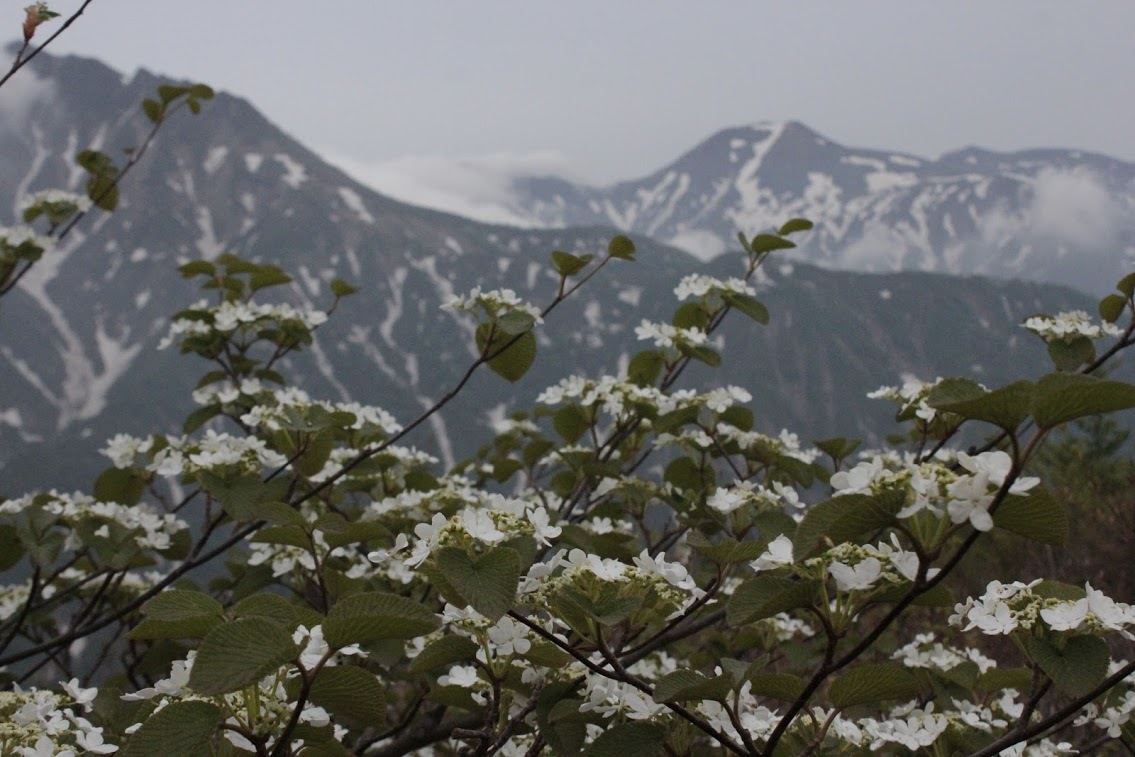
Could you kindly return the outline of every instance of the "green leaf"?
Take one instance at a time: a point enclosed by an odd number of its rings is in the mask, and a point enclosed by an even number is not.
[[[115,502],[130,506],[138,503],[145,489],[145,483],[142,478],[134,474],[132,470],[112,467],[103,472],[97,479],[93,488],[94,497],[98,500],[104,502]]]
[[[726,676],[718,676],[710,678],[695,670],[678,670],[664,676],[656,683],[653,698],[653,702],[660,703],[670,701],[680,702],[710,699],[719,701],[724,699],[733,685],[731,679]]]
[[[341,279],[335,279],[329,285],[331,293],[337,298],[348,296],[358,292],[358,288],[349,284],[345,281]]]
[[[665,364],[665,360],[657,351],[647,350],[638,353],[631,360],[627,368],[628,379],[637,386],[652,386],[658,379]]]
[[[910,699],[916,697],[920,690],[919,683],[913,674],[903,666],[893,663],[863,665],[849,669],[832,683],[829,693],[829,701],[837,708],[842,709],[856,705],[896,699]]]
[[[749,674],[746,679],[751,682],[751,695],[765,697],[787,702],[794,702],[803,693],[805,682],[798,676],[786,673],[762,673]]]
[[[216,730],[222,724],[223,718],[220,708],[213,704],[198,700],[173,702],[145,719],[138,731],[129,737],[124,748],[118,753],[124,757],[152,757],[159,754],[163,757],[197,757],[211,753],[211,741]]]
[[[704,535],[696,531],[691,531],[687,534],[686,542],[690,547],[718,565],[723,565],[754,560],[767,550],[768,540],[740,542],[728,536],[724,537],[717,543],[710,542]]]
[[[777,234],[782,236],[802,231],[811,230],[814,226],[813,222],[807,219],[798,217],[793,218],[786,222],[778,229]]]
[[[1056,687],[1068,696],[1079,697],[1089,693],[1106,678],[1110,655],[1107,644],[1101,637],[1081,635],[1068,638],[1063,647],[1059,648],[1040,637],[1034,636],[1025,637],[1030,655],[1048,676]]]
[[[662,754],[665,741],[665,729],[661,726],[647,723],[625,722],[608,728],[584,750],[583,757],[627,757],[631,755],[655,755]]]
[[[356,726],[379,726],[385,721],[385,705],[384,686],[373,673],[352,665],[339,665],[323,668],[316,677],[310,691],[310,699],[313,704],[324,708],[337,718]]]
[[[716,367],[720,366],[722,360],[720,354],[711,348],[700,345],[683,345],[679,348],[681,353],[687,356],[700,361],[712,367]]]
[[[904,492],[887,492],[879,495],[853,494],[843,495],[821,502],[809,509],[797,529],[793,539],[795,560],[800,560],[823,548],[825,538],[835,544],[852,540],[861,535],[888,527],[894,523],[896,513],[903,508]]]
[[[119,190],[115,182],[116,174],[93,174],[87,181],[87,193],[94,205],[108,212],[112,212],[116,209],[119,199]]]
[[[1071,372],[1076,370],[1082,365],[1092,362],[1096,356],[1094,345],[1092,339],[1086,336],[1080,336],[1069,342],[1062,340],[1055,340],[1047,343],[1047,350],[1057,371]]]
[[[414,673],[421,673],[445,666],[450,666],[458,662],[469,661],[474,659],[478,650],[478,645],[467,637],[456,635],[447,635],[435,640],[427,645],[413,660],[410,665],[410,671]]]
[[[1014,430],[1027,418],[1036,387],[1030,381],[1022,380],[989,392],[967,379],[947,379],[934,388],[927,397],[927,404],[938,410],[958,415],[964,418],[984,421],[1010,431]]]
[[[215,94],[213,89],[207,85],[200,82],[189,87],[189,94],[195,98],[208,100],[213,98]]]
[[[778,576],[766,574],[757,576],[744,581],[729,598],[726,607],[726,618],[729,625],[735,627],[748,624],[784,612],[811,604],[818,584],[813,581],[796,581]]]
[[[466,602],[487,618],[495,622],[512,608],[520,575],[518,552],[508,547],[497,547],[474,560],[464,550],[453,547],[445,547],[436,556],[437,564],[444,577]]]
[[[533,364],[537,353],[537,343],[534,333],[528,331],[516,337],[501,338],[498,334],[491,344],[486,345],[486,340],[492,331],[492,325],[485,323],[477,327],[477,342],[484,354],[492,355],[487,364],[492,371],[508,381],[514,383],[524,376]],[[510,340],[514,340],[508,347],[496,355],[497,351]]]
[[[1126,298],[1132,298],[1135,294],[1135,272],[1127,275],[1120,279],[1116,286],[1116,289],[1124,294]]]
[[[699,330],[704,330],[708,327],[710,320],[709,314],[706,311],[699,303],[691,302],[679,306],[672,317],[672,325],[677,328],[683,329],[687,329],[691,328]]]
[[[535,323],[533,316],[526,312],[517,310],[513,310],[505,313],[498,318],[496,322],[500,330],[505,334],[513,336],[529,331],[534,327]]]
[[[441,625],[434,613],[418,602],[398,595],[376,592],[348,596],[336,603],[328,613],[323,625],[325,637],[329,645],[339,648],[356,643],[364,643],[386,639],[409,639],[429,633]]]
[[[213,598],[200,592],[174,589],[165,591],[144,603],[140,610],[146,617],[128,634],[128,638],[138,639],[202,638],[223,621],[223,607]]]
[[[267,482],[263,481],[257,475],[242,475],[230,481],[207,471],[199,474],[200,483],[211,496],[219,502],[226,513],[236,521],[258,520],[260,515],[258,506],[268,502],[277,502],[285,498],[291,481],[283,475]],[[297,546],[303,546],[307,544],[306,540]]]
[[[299,652],[288,631],[278,624],[263,618],[245,618],[218,626],[207,634],[198,649],[188,686],[199,694],[216,695],[232,692],[256,683],[262,678],[295,658]]]
[[[1099,304],[1099,312],[1102,319],[1108,323],[1116,323],[1122,315],[1126,308],[1127,302],[1126,298],[1117,294],[1109,294],[1102,299]]]
[[[782,249],[788,249],[796,247],[795,243],[776,235],[768,234],[758,234],[753,239],[750,246],[754,253],[758,254],[770,252]]]
[[[1038,426],[1047,429],[1078,418],[1135,407],[1135,386],[1124,382],[1102,379],[1090,375],[1055,373],[1044,377],[1037,382],[1035,395],[1032,407],[1032,415]]]
[[[244,598],[231,607],[230,614],[233,618],[264,618],[279,624],[289,632],[293,631],[301,624],[309,628],[322,623],[323,619],[321,615],[308,607],[297,605],[276,594],[266,593],[259,593]]]
[[[155,100],[146,98],[142,105],[144,113],[151,122],[156,123],[162,118],[163,112],[163,108],[161,104]]]
[[[223,616],[224,608],[217,600],[202,592],[176,589],[168,589],[158,594],[142,605],[141,612],[147,617],[161,620],[176,621],[204,615],[211,615],[219,618]]]
[[[739,293],[727,293],[723,295],[723,300],[737,310],[761,325],[767,325],[770,320],[770,314],[766,307],[753,296]]]
[[[557,272],[566,277],[574,275],[587,266],[594,256],[590,255],[578,256],[562,251],[553,251],[551,254],[552,265]]]
[[[1058,546],[1063,545],[1067,536],[1069,523],[1066,506],[1042,486],[1037,486],[1024,495],[1009,495],[999,505],[993,516],[994,525],[1042,543]]]
[[[973,690],[985,692],[994,692],[1009,688],[1021,691],[1028,691],[1032,688],[1033,672],[1027,668],[1002,668],[994,667],[979,675],[973,685]]]
[[[553,417],[553,426],[558,434],[562,437],[567,444],[574,444],[583,434],[587,429],[589,425],[586,417],[581,409],[574,405],[567,405],[557,411]]]
[[[25,554],[24,548],[20,541],[17,528],[10,524],[0,524],[0,571],[7,570],[19,562]]]
[[[249,276],[249,287],[253,292],[269,287],[291,283],[294,279],[275,266],[263,266]]]
[[[608,246],[608,255],[611,257],[631,261],[635,260],[636,249],[634,243],[629,237],[620,234],[612,238]]]
[[[180,97],[189,93],[190,89],[188,86],[163,84],[158,87],[158,93],[163,103],[167,104]]]
[[[850,456],[861,444],[861,440],[853,439],[848,439],[841,437],[828,438],[830,439],[819,440],[814,442],[815,446],[834,460],[839,461],[843,460]]]
[[[207,422],[218,415],[223,411],[223,407],[219,404],[212,404],[195,409],[189,414],[183,424],[183,433],[188,434],[193,433]]]

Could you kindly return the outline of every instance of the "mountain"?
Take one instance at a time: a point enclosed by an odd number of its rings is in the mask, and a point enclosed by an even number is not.
[[[172,313],[200,297],[176,272],[177,264],[227,251],[278,264],[296,276],[286,295],[295,303],[327,306],[330,281],[339,277],[360,285],[362,294],[345,300],[310,348],[281,367],[314,396],[379,404],[405,422],[452,386],[473,357],[470,322],[437,308],[450,294],[476,287],[513,287],[523,298],[543,304],[555,296],[556,278],[547,262],[552,249],[597,253],[614,232],[608,224],[556,229],[524,229],[488,225],[394,201],[364,187],[276,128],[244,100],[221,92],[196,118],[180,113],[163,129],[150,151],[123,183],[121,205],[112,215],[97,211],[0,302],[0,489],[9,494],[34,486],[84,487],[107,462],[95,452],[112,433],[172,430],[193,407],[189,394],[207,364],[155,348]],[[1092,307],[1088,298],[1065,287],[910,273],[875,276],[823,270],[786,258],[772,266],[761,285],[774,320],[766,329],[735,318],[723,332],[727,372],[691,371],[688,380],[703,385],[726,380],[751,388],[760,428],[775,433],[784,425],[821,438],[840,433],[878,440],[888,431],[889,407],[864,399],[865,392],[905,374],[973,374],[992,385],[1023,372],[1044,372],[1044,349],[1018,327],[1024,317],[1036,311]],[[614,371],[641,348],[632,331],[641,319],[667,320],[676,303],[669,292],[686,272],[737,275],[740,262],[723,255],[708,263],[639,235],[639,262],[613,264],[548,319],[538,334],[541,358],[517,387],[487,373],[476,375],[458,401],[411,441],[447,461],[459,460],[484,439],[484,426],[570,372]],[[116,156],[142,141],[147,125],[138,105],[164,81],[144,70],[125,77],[94,60],[41,56],[0,92],[8,107],[0,118],[0,205],[16,216],[21,196],[45,188],[82,189],[83,175],[73,167],[74,154],[90,145]]]
[[[844,147],[796,122],[758,124],[723,130],[648,177],[598,189],[553,177],[516,177],[512,182],[507,212],[531,225],[557,227],[599,223],[654,238],[707,259],[736,248],[737,231],[755,235],[793,216],[808,216],[818,228],[800,252],[803,259],[826,267],[859,271],[918,270],[1064,283],[1094,294],[1106,292],[1135,263],[1135,164],[1081,151],[1048,149],[1001,153],[971,147],[930,159],[892,152]]]

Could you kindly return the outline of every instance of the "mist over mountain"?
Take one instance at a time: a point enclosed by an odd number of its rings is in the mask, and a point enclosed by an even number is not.
[[[893,410],[863,395],[902,376],[972,375],[989,384],[1047,369],[1043,346],[1018,326],[1037,311],[1092,307],[1091,299],[1064,286],[924,273],[928,271],[1006,275],[1086,270],[1084,246],[1067,239],[1063,257],[1036,242],[1027,252],[1005,241],[1003,258],[948,244],[987,227],[977,223],[1000,208],[1008,231],[1040,200],[1068,211],[1061,198],[1083,196],[1076,181],[1102,187],[1100,198],[1119,203],[1112,188],[1130,180],[1130,166],[1098,156],[1024,153],[1010,158],[971,150],[930,163],[906,156],[846,150],[793,123],[724,131],[649,179],[598,190],[550,178],[517,182],[522,211],[552,229],[493,225],[407,204],[370,190],[295,141],[237,96],[221,93],[196,117],[178,113],[124,184],[116,213],[95,212],[0,302],[0,463],[5,494],[33,486],[79,487],[107,463],[95,450],[114,432],[173,431],[194,406],[189,394],[207,364],[155,348],[173,313],[202,297],[175,269],[181,263],[227,251],[279,265],[296,277],[286,294],[293,302],[327,307],[330,281],[340,277],[360,286],[363,293],[344,301],[309,350],[284,363],[283,371],[314,396],[383,405],[405,423],[451,387],[475,355],[470,320],[437,308],[451,294],[479,287],[510,287],[535,304],[551,301],[558,281],[547,260],[550,251],[600,252],[618,228],[632,232],[640,250],[637,263],[614,262],[540,327],[537,365],[516,387],[486,372],[476,375],[460,398],[411,441],[450,463],[485,440],[485,428],[568,373],[615,371],[644,346],[633,334],[641,319],[668,320],[676,304],[671,290],[687,272],[738,275],[741,257],[722,253],[706,263],[673,245],[723,253],[739,228],[749,235],[800,214],[821,222],[807,243],[775,259],[759,284],[773,322],[763,328],[736,317],[721,332],[724,369],[690,371],[689,385],[740,384],[750,389],[760,429],[774,433],[786,426],[820,438],[840,433],[881,440]],[[116,156],[141,142],[148,124],[138,106],[162,81],[144,70],[127,77],[91,59],[41,57],[16,77],[0,114],[0,205],[14,224],[22,196],[44,188],[81,190],[86,177],[73,165],[76,152],[91,146]],[[1100,251],[1099,276],[1113,282],[1123,255]],[[1100,218],[1086,213],[1082,225],[1052,232],[1097,234]],[[808,261],[867,271],[917,270],[874,275],[813,267]],[[1118,203],[1111,233],[1126,240]]]
[[[436,207],[459,209],[475,217],[537,227],[601,224],[653,237],[706,260],[736,248],[736,232],[755,234],[791,216],[806,216],[817,223],[817,230],[799,252],[804,260],[828,267],[859,271],[919,270],[1065,283],[1093,294],[1106,291],[1135,259],[1135,164],[1079,150],[1035,149],[1003,154],[971,146],[931,159],[890,151],[846,147],[794,121],[755,124],[722,130],[649,176],[599,188],[578,183],[547,167],[553,156],[493,156],[451,162],[447,171],[438,158],[375,168],[352,163],[348,168],[375,187]]]

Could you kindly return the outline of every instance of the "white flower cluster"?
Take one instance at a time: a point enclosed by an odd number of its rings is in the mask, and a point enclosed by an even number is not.
[[[439,307],[443,310],[453,312],[476,312],[479,308],[490,318],[498,318],[509,312],[522,312],[532,317],[536,324],[543,322],[539,308],[521,299],[514,290],[505,288],[482,292],[481,287],[476,287],[465,296],[454,295]]]
[[[1130,722],[1135,711],[1135,691],[1129,688],[1121,693],[1121,689],[1115,689],[1102,699],[1088,704],[1074,722],[1075,725],[1080,726],[1090,723],[1104,731],[1112,738],[1120,738],[1126,725]],[[1108,676],[1115,674],[1127,661],[1112,661],[1109,666]],[[1132,682],[1129,676],[1122,684],[1130,687]]]
[[[996,661],[983,655],[979,650],[971,648],[960,650],[942,644],[933,633],[917,634],[914,640],[896,650],[892,655],[892,659],[899,660],[906,667],[931,669],[946,672],[965,662],[973,662],[978,666],[979,672],[983,673],[997,666]]]
[[[54,247],[55,239],[49,236],[38,235],[30,226],[21,225],[13,227],[0,226],[0,260],[18,259],[22,257],[34,258]]]
[[[1058,313],[1054,316],[1042,315],[1030,317],[1024,322],[1023,327],[1037,334],[1047,343],[1060,342],[1070,343],[1081,337],[1097,339],[1107,336],[1119,336],[1123,331],[1114,324],[1106,322],[1095,324],[1086,312],[1079,310]]]
[[[691,274],[684,277],[674,291],[678,300],[683,301],[691,297],[703,298],[711,294],[732,293],[752,296],[756,294],[756,290],[743,279],[732,277],[725,281],[702,274]]]
[[[489,494],[479,505],[467,505],[460,512],[449,518],[441,513],[434,513],[429,523],[417,523],[414,528],[416,540],[409,556],[403,563],[409,568],[416,568],[426,561],[435,550],[444,546],[466,546],[471,540],[492,546],[518,535],[531,535],[539,543],[546,546],[561,533],[561,527],[551,525],[547,510],[540,506],[532,507],[523,500]],[[382,551],[371,552],[367,557],[379,564],[410,545],[405,533],[399,533],[392,553]]]
[[[804,506],[795,490],[778,482],[771,482],[771,489],[749,481],[741,481],[729,487],[719,487],[707,498],[706,505],[712,509],[726,514],[731,513],[744,506],[758,511],[781,510],[787,507],[799,509]]]
[[[893,486],[904,485],[908,492],[908,504],[896,514],[901,518],[909,518],[924,510],[940,517],[944,510],[954,524],[968,522],[978,531],[990,531],[994,524],[989,508],[1012,470],[1012,459],[1005,451],[995,450],[971,456],[963,452],[957,452],[957,462],[967,473],[958,475],[939,461],[917,465],[903,460],[898,472],[885,467],[883,458],[876,456],[860,463],[850,470],[837,472],[829,479],[835,496],[860,493],[878,493]],[[1007,493],[1018,496],[1024,495],[1041,482],[1036,477],[1017,477]]]
[[[51,189],[38,192],[25,198],[21,204],[21,213],[26,214],[30,211],[37,216],[41,214],[45,215],[53,225],[63,222],[77,212],[87,212],[94,205],[88,196],[64,191],[57,189]]]
[[[249,426],[275,430],[289,427],[289,423],[312,408],[318,407],[329,412],[345,412],[353,414],[356,419],[350,429],[367,433],[379,432],[385,435],[394,435],[403,429],[389,412],[376,406],[363,405],[357,402],[332,402],[312,399],[308,393],[298,388],[289,387],[282,389],[269,389],[262,392],[257,404],[241,417],[241,421]],[[239,394],[250,394],[242,383]]]
[[[19,498],[0,502],[0,515],[16,515],[33,506],[38,506],[60,520],[59,525],[68,529],[64,546],[70,550],[79,546],[79,538],[76,534],[80,523],[87,521],[112,522],[134,533],[134,541],[139,548],[161,550],[169,548],[173,535],[188,528],[188,524],[171,513],[160,514],[144,503],[128,506],[111,502],[98,502],[94,497],[78,492],[67,494],[53,490],[46,494],[29,494]],[[109,535],[109,526],[105,524],[95,531],[95,535],[104,536]]]
[[[196,654],[191,650],[185,660],[172,662],[170,677],[157,681],[153,686],[122,696],[123,701],[158,700],[156,712],[176,701],[199,700],[212,702],[219,705],[227,716],[222,734],[234,747],[256,753],[257,747],[244,733],[262,739],[262,743],[280,735],[291,720],[294,706],[288,699],[285,683],[289,675],[298,675],[298,671],[288,665],[264,677],[258,684],[254,692],[247,689],[217,697],[207,697],[194,693],[187,688]],[[324,709],[306,701],[298,722],[322,728],[330,723],[330,717]],[[307,635],[309,639],[315,634],[304,629],[304,633],[296,632],[297,644]],[[337,739],[345,736],[347,731],[335,725]],[[293,749],[301,749],[303,740],[294,740],[291,744]],[[126,733],[132,733],[142,726],[138,723],[127,729]]]
[[[1085,597],[1077,600],[1062,600],[1042,597],[1033,592],[1033,588],[1039,583],[1039,579],[1027,584],[1018,581],[1007,585],[995,580],[989,583],[984,594],[977,599],[970,597],[963,603],[955,604],[955,613],[948,622],[959,627],[968,621],[963,630],[977,629],[988,635],[1009,634],[1019,629],[1028,630],[1040,619],[1050,630],[1100,634],[1115,631],[1130,639],[1135,639],[1128,627],[1135,624],[1135,607],[1113,600],[1086,582]]]
[[[306,307],[298,308],[286,303],[261,303],[224,301],[217,305],[210,305],[207,300],[201,300],[187,308],[186,314],[172,322],[166,336],[159,342],[158,349],[164,349],[178,342],[181,335],[207,334],[215,331],[224,334],[231,334],[239,329],[262,328],[268,322],[281,324],[296,323],[311,330],[327,321],[326,312]]]
[[[585,408],[598,407],[617,419],[627,414],[636,404],[645,404],[664,414],[692,404],[697,404],[697,393],[693,390],[681,390],[667,394],[654,387],[642,387],[625,380],[606,375],[597,380],[589,379],[576,375],[563,379],[555,386],[545,389],[537,398],[537,402],[548,405],[560,404],[568,400],[575,400],[578,405]]]
[[[101,452],[113,461],[114,466],[122,468],[141,468],[162,477],[173,477],[221,468],[237,467],[244,472],[258,474],[264,469],[273,469],[285,465],[288,458],[268,448],[264,440],[254,437],[239,437],[209,429],[202,438],[194,440],[184,436],[163,438],[163,443],[156,452],[152,452],[156,445],[153,439],[141,439],[123,434],[114,436]]]
[[[805,449],[801,446],[798,435],[783,428],[776,438],[754,431],[743,431],[726,423],[717,423],[716,432],[724,439],[735,442],[743,449],[747,451],[765,451],[793,458],[809,464],[815,461],[821,454],[820,450],[813,448]]]
[[[104,742],[103,730],[72,710],[76,705],[88,713],[97,694],[96,688],[81,689],[77,678],[62,684],[63,694],[35,689],[0,692],[0,754],[16,757],[74,757],[79,754],[110,754],[118,751],[118,746]]]
[[[655,348],[669,348],[692,347],[703,345],[708,341],[708,335],[705,331],[695,328],[679,328],[669,324],[652,322],[644,318],[640,325],[635,328],[635,334],[639,340],[653,340]]]
[[[889,386],[883,386],[878,389],[867,394],[868,399],[885,399],[897,402],[901,406],[900,414],[913,410],[915,416],[927,422],[932,421],[938,412],[927,404],[926,399],[934,388],[942,381],[941,376],[932,382],[924,382],[912,376],[903,376],[904,382],[901,387]]]
[[[751,737],[762,738],[769,736],[779,723],[782,716],[778,712],[758,703],[756,699],[751,693],[751,682],[747,680],[736,694],[735,705],[736,717],[740,724]],[[736,744],[741,741],[741,736],[733,719],[721,702],[710,700],[702,700],[696,708],[716,730],[733,739]]]

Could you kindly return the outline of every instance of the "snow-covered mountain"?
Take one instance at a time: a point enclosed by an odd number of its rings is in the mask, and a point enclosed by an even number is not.
[[[1066,283],[1093,293],[1104,293],[1135,261],[1135,165],[1101,155],[1072,150],[1038,149],[1003,154],[971,147],[930,159],[892,152],[844,147],[796,122],[758,124],[723,130],[648,177],[597,188],[550,176],[514,176],[507,192],[495,191],[490,207],[496,215],[534,226],[557,227],[598,224],[642,234],[686,250],[704,260],[736,248],[737,231],[750,235],[770,228],[789,216],[806,216],[819,226],[800,253],[801,259],[829,267],[859,271],[920,270]]]
[[[164,127],[151,151],[125,181],[118,211],[94,214],[0,303],[0,490],[11,493],[32,485],[82,486],[106,462],[96,454],[102,439],[117,431],[140,433],[171,429],[194,408],[189,393],[207,364],[155,348],[173,312],[197,300],[200,294],[176,273],[178,263],[227,251],[276,263],[297,277],[287,294],[295,303],[329,304],[328,282],[338,277],[359,284],[363,293],[344,302],[310,349],[281,367],[313,395],[383,405],[401,419],[412,418],[450,386],[472,358],[470,322],[437,306],[451,295],[478,286],[509,286],[531,302],[548,302],[558,282],[547,261],[551,250],[601,251],[612,234],[610,217],[596,216],[601,225],[537,230],[488,225],[394,201],[361,185],[276,128],[243,99],[221,93],[196,117],[180,114]],[[1021,370],[1043,371],[1044,349],[1018,327],[1023,317],[1039,310],[1090,307],[1090,301],[1068,288],[904,273],[879,277],[836,272],[783,262],[772,267],[762,295],[774,316],[767,329],[736,319],[723,332],[728,380],[751,388],[761,428],[774,432],[787,425],[821,436],[840,434],[880,437],[890,408],[863,399],[866,392],[907,372],[924,377],[967,372],[993,384]],[[492,375],[477,375],[460,400],[413,441],[448,461],[468,454],[482,438],[477,429],[571,372],[614,370],[642,347],[632,329],[642,319],[667,320],[676,304],[669,292],[685,272],[736,275],[740,262],[723,255],[707,264],[640,234],[639,263],[612,265],[547,320],[538,336],[542,358],[515,388]],[[92,59],[40,57],[0,93],[0,224],[15,222],[21,197],[42,188],[81,190],[85,176],[73,166],[76,152],[92,145],[113,155],[140,143],[147,125],[138,105],[162,82],[144,70],[126,78]],[[731,135],[716,173],[753,158],[754,142]],[[803,129],[793,127],[765,135],[764,171],[777,164],[780,144]],[[752,230],[811,210],[782,206],[743,228]],[[852,162],[831,181],[849,185],[868,168]],[[685,378],[705,384],[723,380],[720,374],[692,370]],[[641,199],[640,223],[658,204]]]

